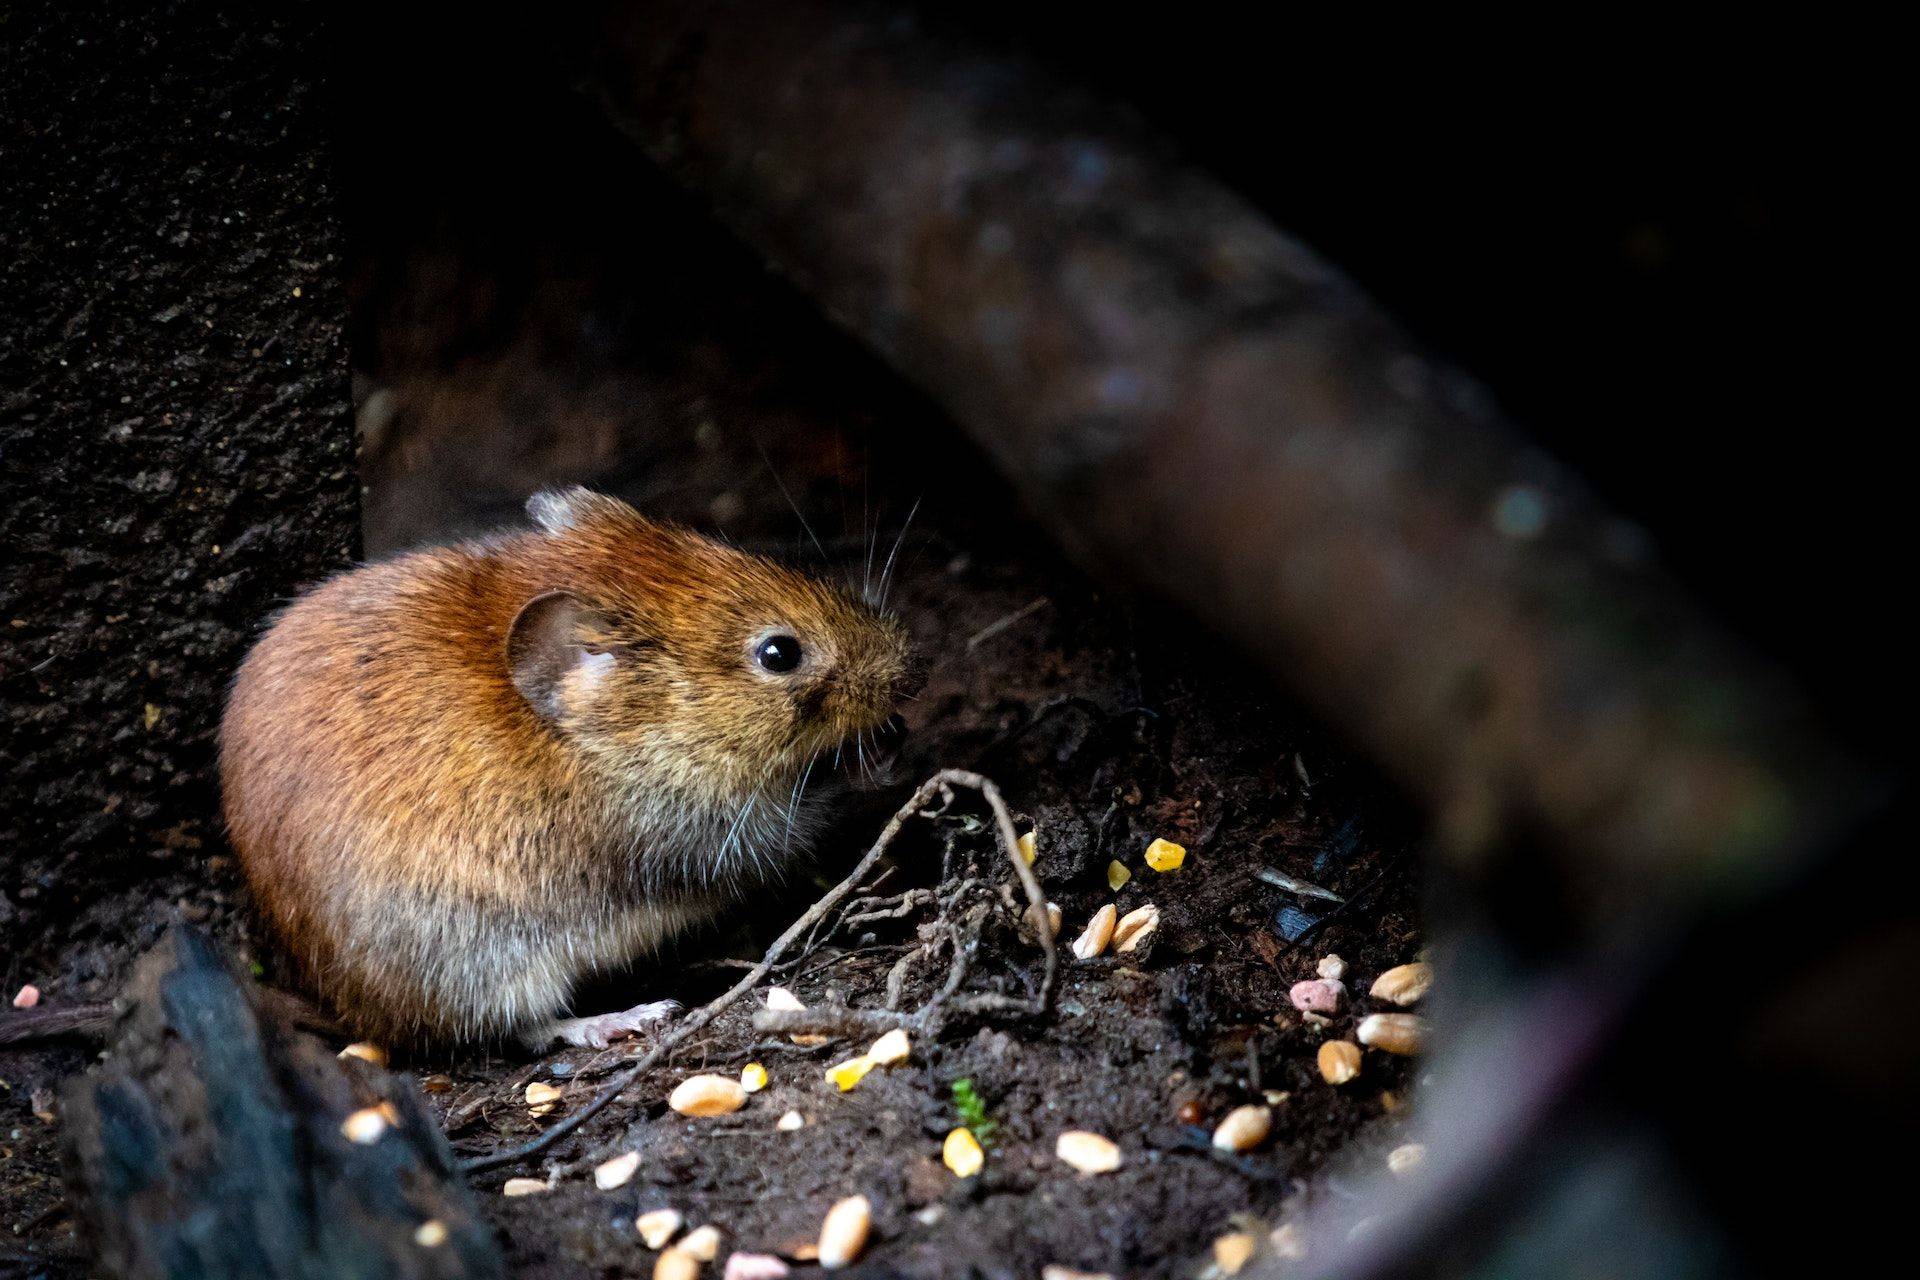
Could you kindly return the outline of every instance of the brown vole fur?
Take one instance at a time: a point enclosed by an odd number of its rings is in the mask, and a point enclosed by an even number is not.
[[[538,495],[528,504],[540,530],[410,554],[341,574],[285,610],[240,667],[222,724],[221,771],[226,821],[257,903],[321,995],[354,1027],[386,1041],[567,1038],[604,1043],[606,1020],[575,1035],[556,1022],[581,977],[625,964],[722,907],[805,849],[815,810],[800,785],[810,763],[886,722],[909,676],[904,629],[851,594],[689,531],[649,521],[619,501],[580,489]]]

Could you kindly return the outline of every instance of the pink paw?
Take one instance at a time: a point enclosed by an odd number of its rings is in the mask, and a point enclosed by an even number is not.
[[[678,1012],[683,1008],[677,1001],[666,1000],[636,1006],[627,1010],[587,1017],[557,1020],[550,1029],[550,1038],[578,1047],[606,1048],[612,1040],[638,1034]]]

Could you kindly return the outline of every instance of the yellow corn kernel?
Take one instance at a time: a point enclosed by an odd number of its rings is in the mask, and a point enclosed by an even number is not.
[[[827,1080],[833,1083],[843,1092],[850,1090],[857,1085],[874,1066],[873,1060],[865,1054],[842,1062],[828,1069],[825,1074]]]
[[[1109,863],[1107,870],[1107,880],[1110,890],[1116,892],[1131,879],[1131,871],[1116,859]]]
[[[1016,849],[1026,864],[1030,866],[1035,862],[1037,856],[1036,833],[1031,831],[1019,836],[1016,842]]]
[[[974,1135],[963,1126],[950,1131],[943,1144],[942,1161],[957,1177],[964,1178],[973,1176],[979,1172],[984,1162],[984,1153]]]
[[[748,1093],[758,1092],[766,1087],[769,1079],[767,1071],[762,1064],[755,1062],[746,1065],[742,1070],[740,1079],[741,1087]]]
[[[1145,851],[1144,858],[1148,866],[1158,872],[1164,873],[1176,870],[1183,864],[1186,853],[1185,847],[1163,839],[1155,839]]]

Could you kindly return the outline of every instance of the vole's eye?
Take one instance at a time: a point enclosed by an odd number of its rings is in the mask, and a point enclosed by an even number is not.
[[[791,672],[797,668],[802,658],[802,649],[798,640],[793,636],[781,634],[769,637],[759,643],[754,652],[755,659],[762,668],[770,673],[783,674]]]

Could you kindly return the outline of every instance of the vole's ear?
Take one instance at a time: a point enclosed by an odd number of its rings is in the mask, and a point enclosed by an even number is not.
[[[594,492],[582,486],[572,486],[567,488],[542,490],[527,499],[526,510],[535,523],[548,533],[559,533],[577,527],[590,517],[629,516],[637,515],[632,508],[618,499]]]
[[[555,725],[561,719],[563,686],[571,674],[579,670],[582,680],[598,680],[615,661],[612,655],[588,641],[589,634],[607,630],[604,616],[570,592],[556,591],[540,595],[525,604],[508,629],[506,661],[514,686],[540,716]]]

